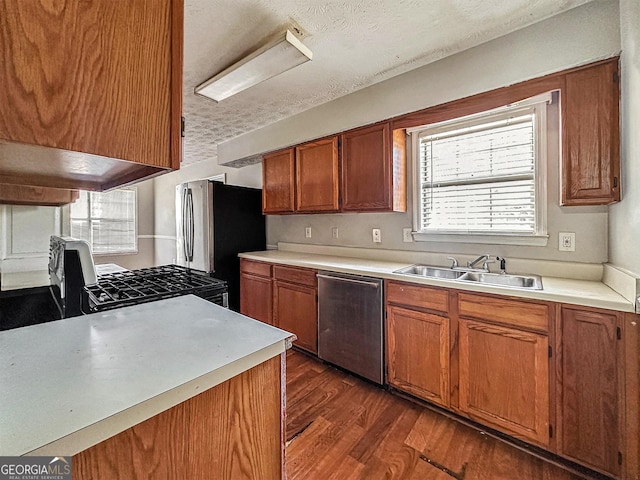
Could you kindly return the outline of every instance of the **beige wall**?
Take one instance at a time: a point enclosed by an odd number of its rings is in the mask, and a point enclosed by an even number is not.
[[[154,260],[157,265],[175,263],[176,253],[175,189],[178,184],[188,181],[205,178],[224,173],[226,177],[226,183],[234,185],[261,188],[262,182],[260,165],[254,165],[240,169],[220,166],[213,160],[208,160],[191,165],[185,166],[178,171],[158,177],[153,180],[155,189],[154,197],[155,203],[155,256]]]
[[[611,206],[610,217],[610,262],[640,275],[640,106],[640,2],[636,0],[620,0],[620,20],[623,52],[621,58],[622,83],[621,88],[621,117],[622,200],[619,204]]]
[[[590,3],[532,26],[347,96],[220,145],[218,150],[222,161],[228,161],[322,135],[466,96],[618,54],[620,49],[619,14],[617,1],[604,0]],[[460,244],[429,242],[402,243],[402,228],[412,227],[412,214],[361,214],[270,216],[267,222],[267,240],[272,246],[279,241],[302,243],[455,253],[491,253],[508,257],[560,260],[595,263],[606,262],[608,253],[608,207],[562,207],[558,206],[559,188],[558,147],[549,156],[548,173],[548,228],[550,236],[547,247]],[[576,232],[576,252],[558,252],[558,235],[560,231]],[[373,245],[371,235],[371,228],[382,228],[382,245]],[[313,238],[306,239],[303,232],[306,226],[312,226]],[[339,227],[340,237],[335,241],[331,236],[331,227]],[[548,130],[557,136],[557,123]]]

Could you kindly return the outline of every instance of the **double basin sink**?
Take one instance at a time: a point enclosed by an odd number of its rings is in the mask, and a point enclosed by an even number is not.
[[[413,265],[408,267],[394,271],[395,273],[458,281],[459,282],[464,282],[511,288],[538,290],[543,290],[541,277],[534,275],[517,275],[502,273],[492,273],[481,271],[468,271],[422,265]]]

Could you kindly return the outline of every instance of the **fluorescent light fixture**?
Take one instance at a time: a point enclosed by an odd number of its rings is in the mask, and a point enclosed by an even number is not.
[[[287,31],[275,40],[265,45],[243,59],[196,87],[195,93],[212,99],[218,102],[295,67],[312,59],[312,53],[291,31]]]

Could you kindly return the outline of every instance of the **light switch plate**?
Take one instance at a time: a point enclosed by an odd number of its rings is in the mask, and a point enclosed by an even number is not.
[[[305,230],[305,237],[307,238],[312,238],[311,227],[306,227]]]
[[[409,243],[413,242],[412,231],[412,229],[410,228],[403,228],[403,242],[405,243]]]
[[[332,227],[332,238],[334,239],[338,239],[339,237],[339,231],[338,227]]]
[[[372,239],[374,243],[381,243],[381,230],[378,228],[374,228],[372,231]]]

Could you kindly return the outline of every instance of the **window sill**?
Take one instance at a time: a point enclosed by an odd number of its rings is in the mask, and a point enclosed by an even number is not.
[[[548,245],[548,235],[529,235],[507,234],[480,234],[448,233],[444,232],[440,233],[433,232],[429,233],[421,232],[412,232],[414,241],[421,242],[435,242],[458,243],[490,244],[505,245],[542,246]]]

